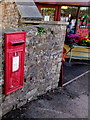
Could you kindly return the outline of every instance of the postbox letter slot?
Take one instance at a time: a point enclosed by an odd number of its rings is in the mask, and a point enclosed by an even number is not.
[[[16,41],[12,41],[10,42],[12,46],[16,46],[24,44],[24,40],[18,40]]]
[[[22,45],[24,42],[20,43],[13,43],[12,46],[15,46]]]

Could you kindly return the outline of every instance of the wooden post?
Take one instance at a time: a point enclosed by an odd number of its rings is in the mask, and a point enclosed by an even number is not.
[[[80,13],[80,7],[78,7],[76,19],[75,28],[74,33],[76,33],[77,32],[78,22],[79,17]]]
[[[55,21],[60,21],[61,8],[62,7],[57,5],[56,8],[55,17]]]

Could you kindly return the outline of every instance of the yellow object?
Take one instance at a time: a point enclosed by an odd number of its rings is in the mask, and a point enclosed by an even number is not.
[[[68,52],[70,49],[69,45],[64,44],[64,48],[66,49],[67,53],[66,58],[68,58],[73,59],[71,58],[75,59],[79,59],[90,60],[90,47],[84,46],[75,46],[70,50],[72,51]]]
[[[88,40],[87,38],[86,42],[90,42],[89,38]]]

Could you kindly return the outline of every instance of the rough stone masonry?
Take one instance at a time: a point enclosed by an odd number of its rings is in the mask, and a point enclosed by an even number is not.
[[[0,19],[0,29],[2,26],[3,29],[8,28],[15,28],[19,26],[20,15],[16,4],[14,0],[1,0],[0,5],[0,15],[2,19]]]
[[[4,40],[2,35],[0,35],[0,90],[2,90],[2,94],[0,96],[0,100],[2,100],[1,106],[2,110],[1,114],[3,115],[10,111],[11,110],[17,108],[34,99],[37,99],[37,96],[39,96],[47,92],[47,91],[55,88],[58,87],[58,83],[59,81],[61,64],[62,52],[62,47],[64,43],[65,35],[66,24],[56,24],[54,25],[33,25],[25,27],[23,27],[15,29],[3,30],[3,34],[6,31],[6,32],[25,31],[27,32],[26,46],[25,61],[24,83],[24,87],[8,95],[5,95],[4,92],[4,77],[3,79],[4,71],[4,62],[3,53],[4,47],[3,42]],[[39,29],[43,28],[43,30],[40,34]]]

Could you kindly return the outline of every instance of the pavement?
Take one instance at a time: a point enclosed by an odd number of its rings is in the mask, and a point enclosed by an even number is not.
[[[90,64],[89,63],[87,64],[83,63],[79,62],[81,63],[75,62],[70,62],[72,63],[64,62],[64,81],[65,83],[77,77],[78,76],[79,76],[84,73],[88,71],[89,69],[90,71]]]
[[[83,120],[85,118],[86,118],[85,120],[88,120],[88,111],[89,113],[88,106],[88,95],[89,97],[88,88],[88,82],[90,75],[90,71],[88,72],[71,83],[61,88],[58,88],[49,92],[48,92],[44,95],[38,97],[38,99],[28,103],[20,108],[13,110],[7,114],[1,119],[4,120],[10,120],[8,119],[15,120],[30,120],[32,118],[39,118],[37,119],[44,118],[69,118],[69,120],[73,118],[77,118],[75,119],[78,120],[78,118],[82,118],[79,120]]]

